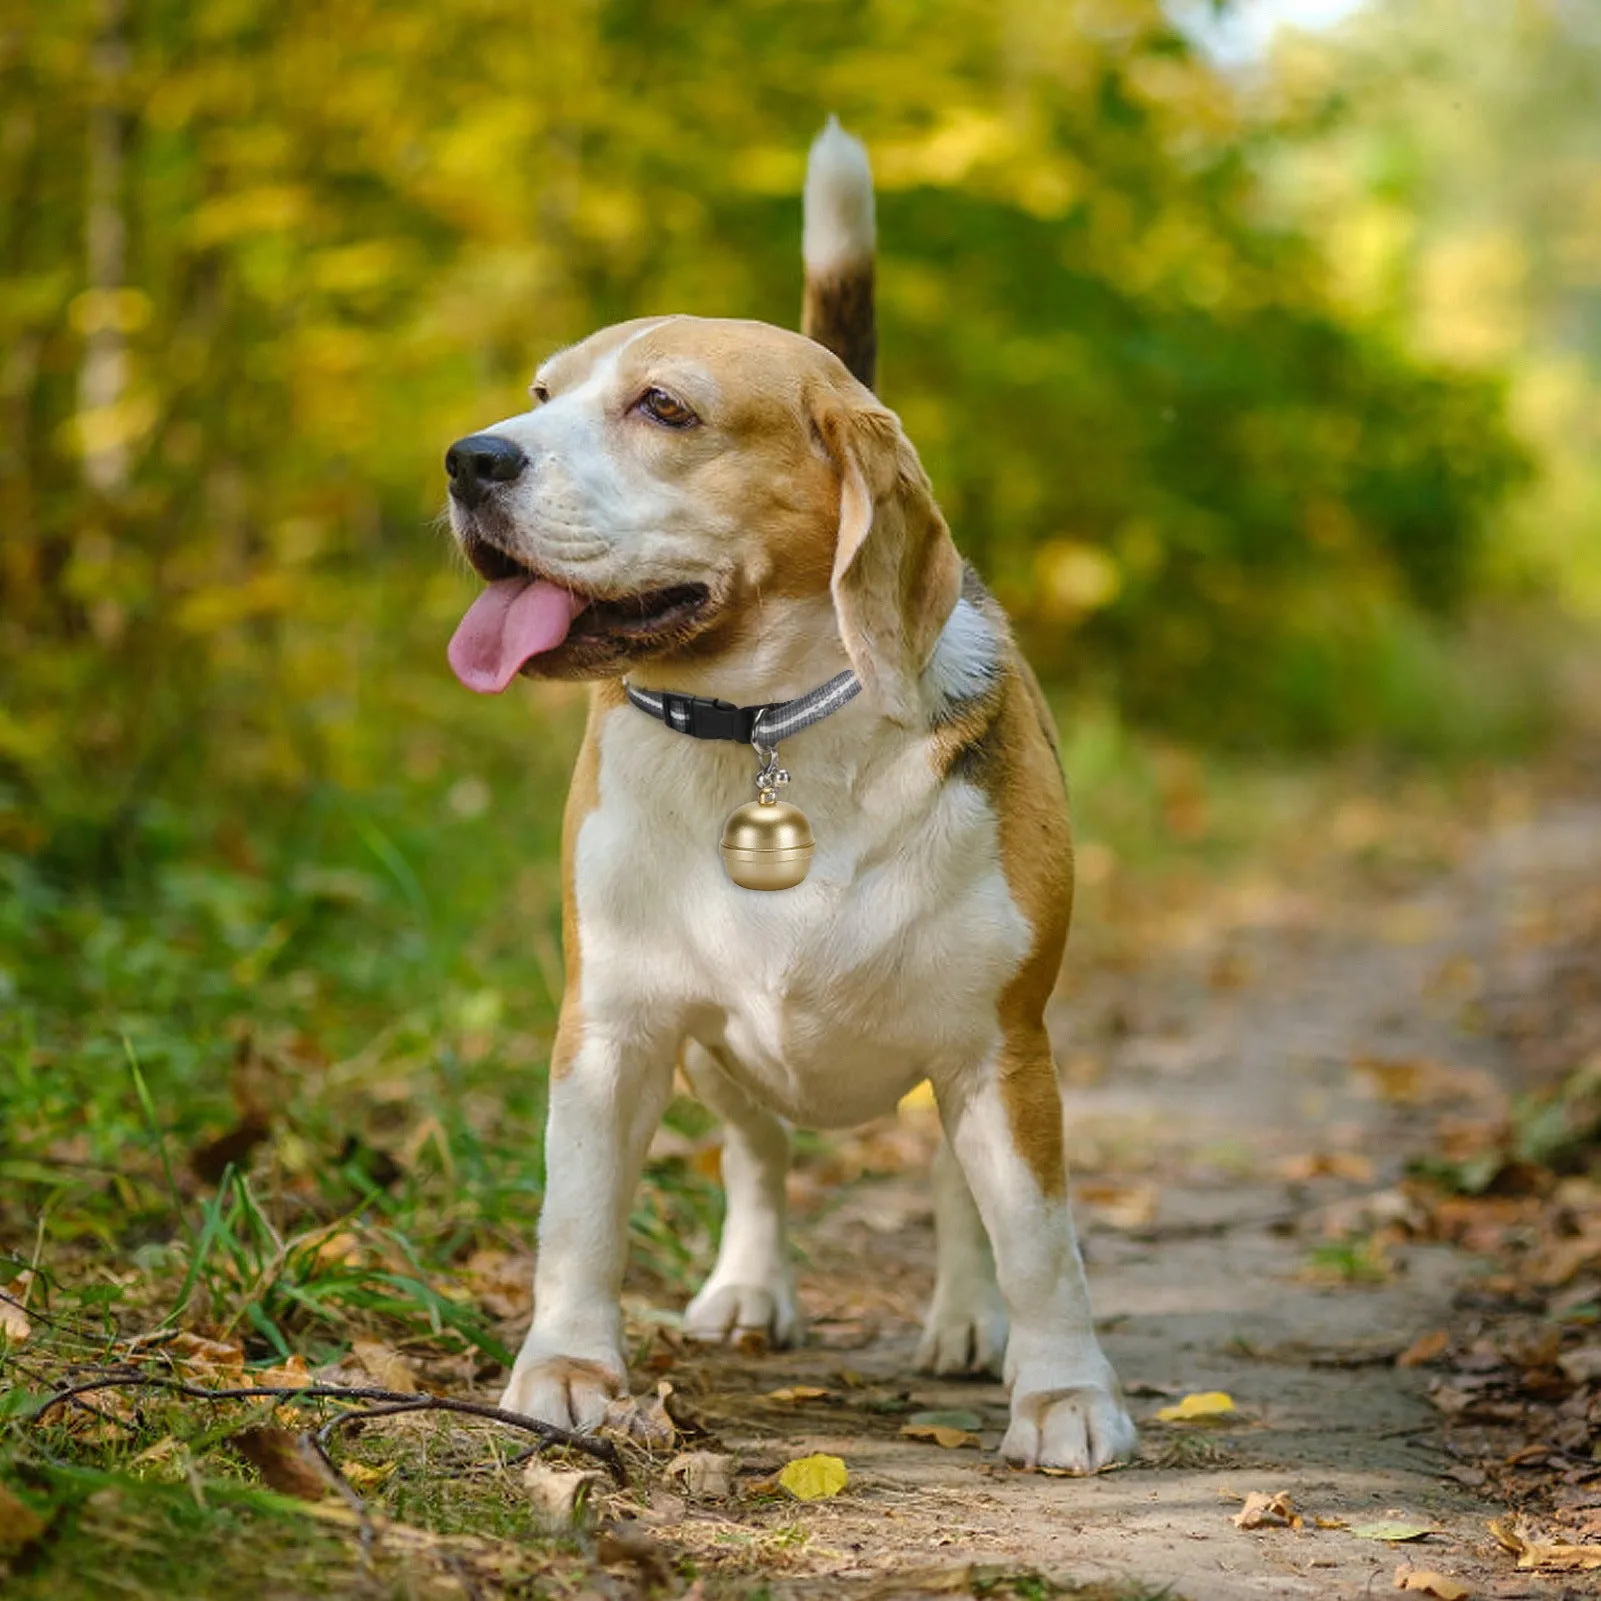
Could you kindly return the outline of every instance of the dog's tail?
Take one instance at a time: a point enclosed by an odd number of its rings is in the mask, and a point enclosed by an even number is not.
[[[874,305],[875,242],[874,191],[866,149],[831,116],[810,149],[804,193],[803,255],[805,272],[802,331],[835,353],[862,383],[874,387],[877,339]]]

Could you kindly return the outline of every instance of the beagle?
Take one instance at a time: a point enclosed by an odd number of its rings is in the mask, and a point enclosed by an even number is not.
[[[916,1361],[938,1375],[1002,1373],[1012,1396],[1003,1457],[1023,1466],[1091,1472],[1131,1453],[1136,1434],[1096,1335],[1067,1196],[1061,1095],[1043,1014],[1063,957],[1074,883],[1068,805],[1046,704],[998,606],[959,556],[912,444],[873,392],[873,191],[865,150],[831,119],[812,147],[805,184],[803,335],[751,321],[652,316],[605,329],[548,359],[533,382],[534,407],[456,443],[447,454],[452,530],[487,585],[451,641],[451,665],[469,689],[498,693],[518,675],[592,683],[589,720],[566,804],[562,852],[565,989],[554,1046],[533,1322],[500,1404],[561,1426],[592,1428],[627,1385],[619,1304],[630,1202],[678,1068],[723,1123],[727,1216],[714,1269],[684,1315],[690,1335],[715,1340],[754,1330],[781,1347],[802,1335],[785,1235],[788,1124],[841,1128],[887,1112],[925,1077],[934,1087],[946,1136],[933,1168],[938,1274]],[[837,681],[861,688],[785,739],[784,756],[816,843],[804,881],[777,891],[738,887],[725,872],[718,832],[730,810],[752,799],[751,707],[783,707]]]

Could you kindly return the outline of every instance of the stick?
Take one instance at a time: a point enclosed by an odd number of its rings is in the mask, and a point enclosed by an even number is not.
[[[52,1409],[87,1393],[114,1388],[142,1388],[160,1390],[206,1401],[278,1399],[380,1402],[381,1406],[353,1416],[383,1416],[392,1411],[435,1410],[488,1420],[535,1435],[544,1447],[559,1445],[590,1455],[603,1463],[620,1486],[627,1482],[622,1459],[611,1441],[585,1436],[506,1409],[452,1398],[365,1387],[316,1386],[214,1389],[160,1377],[124,1374],[111,1375],[60,1389],[36,1409],[27,1421],[38,1422]]]

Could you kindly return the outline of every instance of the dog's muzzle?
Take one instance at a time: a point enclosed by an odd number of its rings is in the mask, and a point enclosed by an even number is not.
[[[527,464],[527,456],[515,442],[493,434],[476,434],[457,441],[446,451],[445,462],[451,497],[469,511],[480,505],[495,485],[513,482],[520,476]]]

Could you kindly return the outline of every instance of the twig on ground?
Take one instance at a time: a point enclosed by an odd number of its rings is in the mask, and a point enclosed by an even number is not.
[[[364,1567],[370,1566],[374,1539],[374,1529],[371,1516],[364,1501],[347,1480],[324,1446],[320,1430],[316,1435],[308,1431],[300,1435],[301,1446],[314,1456],[330,1485],[354,1512],[359,1521],[361,1558]]]
[[[351,1419],[384,1416],[403,1411],[439,1411],[491,1421],[535,1435],[543,1447],[562,1446],[587,1454],[602,1462],[620,1486],[628,1482],[622,1460],[613,1442],[579,1434],[502,1408],[440,1396],[411,1394],[379,1388],[318,1385],[223,1388],[212,1388],[156,1376],[123,1373],[102,1375],[92,1380],[63,1387],[42,1402],[26,1421],[37,1422],[56,1406],[67,1404],[82,1395],[108,1389],[141,1388],[164,1391],[206,1401],[281,1399],[300,1401],[319,1400],[378,1403],[377,1407],[350,1414]]]
[[[430,1409],[431,1396],[414,1396],[410,1401],[391,1405],[376,1405],[363,1410],[353,1410],[335,1415],[318,1429],[316,1437],[319,1446],[325,1446],[333,1433],[343,1426],[364,1423],[369,1420]],[[543,1447],[537,1445],[530,1450],[536,1455]]]

